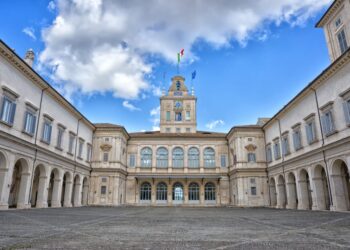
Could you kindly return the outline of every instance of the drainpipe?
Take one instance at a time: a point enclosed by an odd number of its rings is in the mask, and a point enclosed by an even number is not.
[[[37,158],[37,151],[38,153],[37,145],[37,141],[39,125],[40,117],[41,115],[42,103],[44,92],[49,88],[47,87],[42,89],[41,94],[39,107],[38,116],[36,127],[35,136],[34,147],[35,147],[33,164],[32,166],[33,172],[31,178],[31,180],[29,192],[29,198],[28,202],[30,203],[31,198],[32,194],[33,182],[35,171],[35,165]]]
[[[285,161],[283,149],[282,137],[281,128],[280,120],[277,118],[278,123],[279,127],[280,143],[281,141],[282,151],[282,169],[284,178],[284,182],[285,190],[284,188],[285,200],[285,205],[289,204],[288,203],[287,198],[287,187],[286,183],[285,168],[284,161]]]
[[[325,164],[326,168],[326,172],[328,185],[328,189],[330,202],[330,205],[333,206],[333,200],[331,190],[330,180],[329,175],[328,164],[326,160],[325,152],[324,148],[325,142],[322,125],[321,120],[320,112],[319,107],[318,98],[316,90],[313,88],[310,89],[314,92],[314,93],[317,110],[319,123],[321,131],[322,144],[322,148],[323,160]]]
[[[80,122],[82,119],[83,118],[79,118],[77,123],[76,136],[75,150],[74,159],[74,165],[73,180],[73,185],[74,183],[74,175],[76,171],[77,163],[77,149],[79,138],[79,128]]]
[[[271,193],[269,180],[269,176],[268,165],[266,157],[267,148],[266,147],[266,142],[265,131],[266,130],[262,129],[264,134],[264,142],[265,146],[264,144],[265,152],[266,165],[267,181],[268,186],[269,200],[269,204],[271,208]]]

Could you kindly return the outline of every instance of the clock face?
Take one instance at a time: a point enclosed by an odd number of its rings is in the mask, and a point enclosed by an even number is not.
[[[182,105],[181,101],[175,101],[175,107],[177,108],[181,108],[182,106]]]

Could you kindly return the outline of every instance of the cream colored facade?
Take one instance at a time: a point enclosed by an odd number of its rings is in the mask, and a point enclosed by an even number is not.
[[[193,90],[189,90],[183,76],[174,76],[169,90],[160,97],[160,131],[130,133],[122,126],[105,123],[93,124],[82,115],[31,68],[35,54],[29,50],[24,61],[1,41],[0,46],[0,209],[16,208],[94,205],[109,206],[129,205],[156,206],[260,206],[295,209],[335,210],[339,211],[350,210],[350,188],[349,177],[350,155],[350,54],[348,46],[350,11],[349,1],[340,0],[334,2],[316,26],[324,28],[332,64],[275,115],[270,119],[259,119],[257,125],[235,126],[227,133],[197,131],[197,99]]]

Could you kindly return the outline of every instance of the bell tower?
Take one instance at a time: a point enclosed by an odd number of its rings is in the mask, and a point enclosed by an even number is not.
[[[167,94],[163,95],[160,99],[160,133],[196,133],[196,127],[197,123],[196,118],[196,103],[197,99],[192,92],[191,94],[185,84],[185,79],[181,76],[175,76],[171,79],[172,82]]]

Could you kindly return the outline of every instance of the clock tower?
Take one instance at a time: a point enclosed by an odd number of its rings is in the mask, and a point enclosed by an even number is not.
[[[196,102],[197,98],[193,94],[189,92],[184,82],[186,80],[181,76],[175,76],[171,79],[172,83],[169,89],[167,94],[163,95],[160,99],[160,133],[196,133],[196,127],[197,123],[196,118]]]

